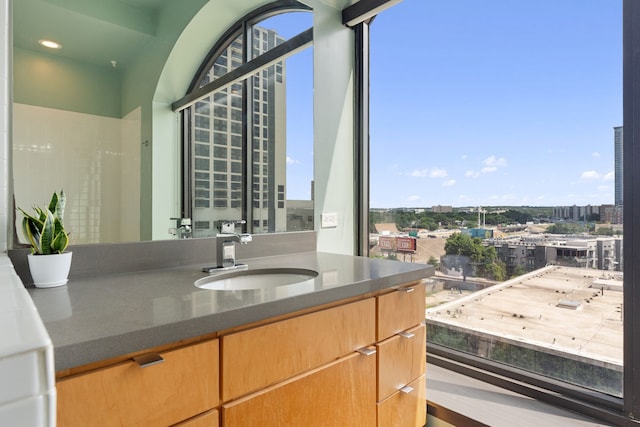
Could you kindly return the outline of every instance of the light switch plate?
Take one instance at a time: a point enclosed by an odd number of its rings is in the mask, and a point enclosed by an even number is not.
[[[333,228],[337,227],[337,213],[324,213],[322,214],[321,215],[321,227],[324,228]]]

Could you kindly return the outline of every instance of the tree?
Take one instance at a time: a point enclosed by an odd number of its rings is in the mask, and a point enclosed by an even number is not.
[[[504,281],[507,276],[506,269],[506,265],[501,261],[494,262],[488,263],[484,265],[485,275],[487,278],[491,278],[497,281]]]
[[[577,223],[555,223],[546,229],[546,232],[550,234],[577,234],[581,233],[585,231],[585,227]]]
[[[521,265],[517,265],[514,269],[511,277],[513,278],[524,274],[526,273],[526,269]]]
[[[472,257],[477,254],[477,246],[481,246],[481,240],[477,238],[475,239],[469,235],[460,233],[453,233],[447,240],[444,247],[446,255],[460,255]]]

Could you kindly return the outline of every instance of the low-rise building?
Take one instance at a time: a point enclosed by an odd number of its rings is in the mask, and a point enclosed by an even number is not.
[[[563,239],[557,237],[539,238],[532,239],[523,238],[515,239],[486,239],[483,244],[493,246],[497,249],[498,257],[507,265],[507,274],[512,275],[518,267],[522,268],[526,271],[532,271],[548,265],[554,265],[614,271],[621,271],[623,266],[622,259],[622,239],[618,237],[578,238]]]

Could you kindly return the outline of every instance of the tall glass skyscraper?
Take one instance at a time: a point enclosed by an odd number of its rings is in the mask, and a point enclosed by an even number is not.
[[[244,205],[243,200],[245,185],[249,186],[250,205],[252,222],[248,226],[247,231],[254,233],[286,231],[286,207],[285,192],[286,170],[286,92],[284,63],[282,61],[266,67],[248,78],[236,82],[195,103],[192,108],[193,164],[194,236],[207,236],[216,234],[215,221],[241,219]],[[251,33],[250,57],[246,58],[244,53],[243,36],[239,36],[216,59],[200,86],[204,85],[240,67],[245,60],[255,58],[285,41],[274,31],[254,26]],[[247,147],[243,143],[243,136],[247,133]],[[243,176],[249,177],[249,183],[243,182]],[[247,126],[242,122],[245,113]]]
[[[623,126],[614,127],[614,158],[615,166],[614,164],[615,178],[615,195],[614,202],[616,207],[620,207],[623,206]]]

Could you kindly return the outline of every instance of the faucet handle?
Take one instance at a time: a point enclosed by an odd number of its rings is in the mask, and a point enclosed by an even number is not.
[[[169,219],[177,222],[178,227],[183,226],[191,226],[191,218],[181,218],[173,217]]]
[[[235,226],[237,225],[246,224],[246,220],[220,220],[221,225],[220,230],[222,234],[236,233],[235,232]]]

